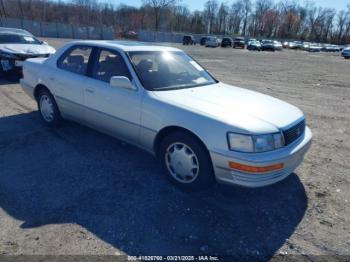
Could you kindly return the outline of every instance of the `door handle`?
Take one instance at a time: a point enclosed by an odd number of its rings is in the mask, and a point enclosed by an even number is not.
[[[94,89],[92,88],[87,87],[86,89],[85,87],[85,91],[92,94],[93,92],[94,94]]]
[[[51,76],[49,78],[50,81],[55,81],[55,77]]]

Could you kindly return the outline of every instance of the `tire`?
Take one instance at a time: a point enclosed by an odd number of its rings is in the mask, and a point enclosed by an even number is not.
[[[193,136],[183,132],[175,132],[169,134],[161,141],[158,154],[158,160],[163,171],[171,182],[181,189],[187,191],[196,191],[205,189],[214,184],[215,180],[212,164],[208,151],[202,143],[198,139]],[[174,167],[174,163],[179,165]]]
[[[39,93],[37,97],[38,108],[41,118],[46,125],[50,127],[58,127],[60,124],[62,120],[58,107],[54,98],[50,92],[46,89],[42,89]]]

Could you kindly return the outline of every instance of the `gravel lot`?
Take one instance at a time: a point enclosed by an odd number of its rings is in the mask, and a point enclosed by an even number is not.
[[[350,72],[350,61],[343,60],[338,54],[308,53],[299,51],[267,52],[256,52],[220,48],[212,49],[196,46],[184,47],[172,44],[184,49],[206,67],[221,81],[251,89],[283,99],[303,109],[314,135],[314,142],[302,165],[284,181],[268,187],[257,189],[249,189],[216,185],[208,191],[188,194],[174,188],[157,169],[155,159],[138,149],[82,126],[68,122],[55,131],[42,125],[37,112],[35,103],[24,94],[17,82],[0,81],[0,254],[40,254],[44,255],[73,254],[184,255],[259,255],[267,257],[280,254],[331,255],[350,255]],[[59,47],[64,40],[46,39],[52,45]]]

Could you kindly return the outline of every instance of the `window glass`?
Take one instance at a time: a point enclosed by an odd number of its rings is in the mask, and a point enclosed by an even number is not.
[[[87,73],[87,70],[89,58],[93,48],[89,47],[79,46],[80,47],[73,48],[70,52],[63,54],[59,61],[58,66],[60,68],[77,74],[84,75]]]
[[[129,72],[122,56],[116,52],[111,51],[107,50],[101,50],[98,56],[98,59],[95,65],[93,72],[93,77],[99,80],[109,83],[111,78],[114,76],[124,76],[130,79],[131,79]]]
[[[0,44],[35,44],[40,45],[41,43],[39,40],[32,36],[28,35],[10,34],[0,34]]]
[[[134,52],[129,52],[129,56],[144,87],[149,90],[173,89],[194,87],[212,84],[217,82],[195,61],[183,52],[153,51],[136,51]]]

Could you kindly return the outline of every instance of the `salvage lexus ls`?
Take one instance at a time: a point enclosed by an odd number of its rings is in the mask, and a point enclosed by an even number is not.
[[[26,93],[37,101],[40,114],[44,122],[51,126],[57,126],[62,118],[77,121],[135,145],[157,156],[164,171],[168,178],[179,187],[190,190],[205,188],[216,180],[225,183],[250,187],[258,187],[268,185],[284,179],[298,167],[311,144],[312,134],[306,124],[304,115],[298,108],[275,98],[245,89],[225,84],[217,80],[197,62],[181,50],[171,47],[147,45],[135,42],[113,41],[75,41],[67,44],[48,58],[29,59],[24,64],[23,77],[21,84]]]

